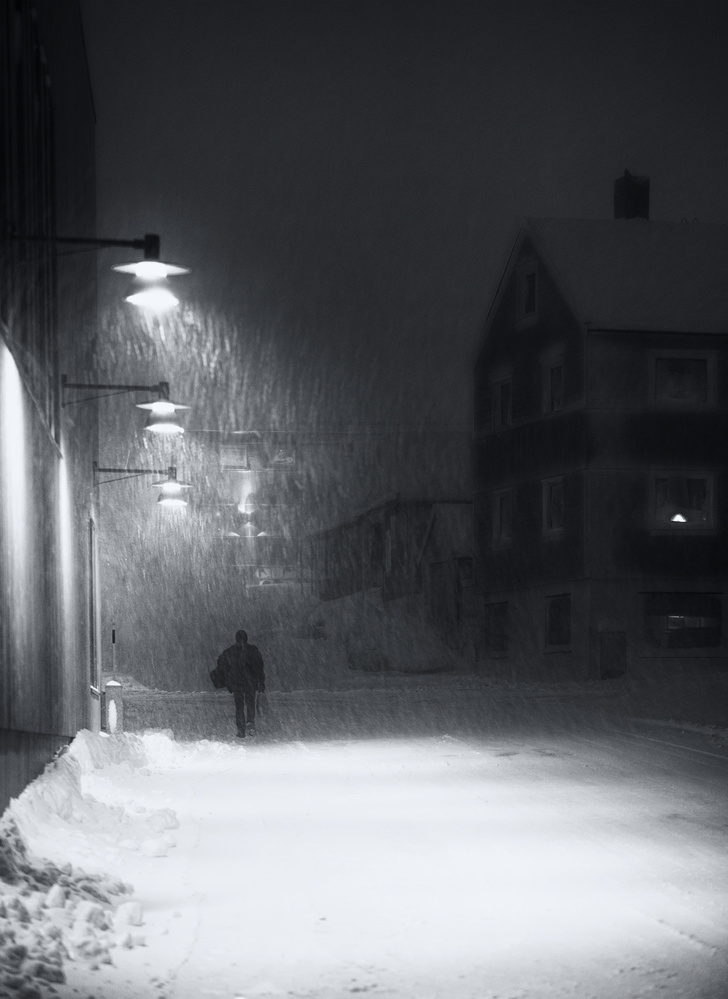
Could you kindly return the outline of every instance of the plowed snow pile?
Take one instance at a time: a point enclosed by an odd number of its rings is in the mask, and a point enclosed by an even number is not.
[[[163,734],[104,736],[84,731],[6,810],[0,821],[0,996],[33,999],[85,993],[65,985],[70,977],[119,962],[113,955],[145,945],[142,906],[131,897],[131,887],[104,874],[107,858],[124,853],[148,858],[165,857],[176,844],[172,831],[179,825],[172,809],[147,810],[130,802],[111,804],[99,801],[89,791],[100,778],[95,773],[103,767],[104,779],[130,772],[150,772],[150,766],[170,762],[170,755],[184,751]]]

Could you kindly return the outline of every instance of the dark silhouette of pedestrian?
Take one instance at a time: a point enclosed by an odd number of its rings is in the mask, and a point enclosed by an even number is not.
[[[235,644],[224,650],[217,661],[218,670],[224,679],[225,685],[233,694],[235,701],[237,733],[238,738],[255,735],[256,694],[265,692],[265,679],[263,658],[257,647],[248,643],[247,634],[244,630],[237,630],[235,637]]]

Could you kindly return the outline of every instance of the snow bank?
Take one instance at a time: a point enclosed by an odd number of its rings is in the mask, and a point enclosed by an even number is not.
[[[104,860],[111,852],[136,851],[146,857],[165,857],[176,843],[170,831],[179,825],[175,812],[167,808],[148,811],[129,802],[110,804],[98,801],[87,789],[121,770],[142,772],[172,763],[178,751],[168,733],[104,735],[82,730],[73,741],[17,799],[13,799],[0,820],[0,996],[16,996],[20,999],[42,999],[66,980],[66,961],[82,962],[91,969],[111,963],[114,948],[131,949],[146,942],[139,930],[144,921],[141,905],[129,897],[131,887],[103,873]],[[67,857],[87,860],[85,867],[73,865]],[[89,874],[87,866],[98,868]]]

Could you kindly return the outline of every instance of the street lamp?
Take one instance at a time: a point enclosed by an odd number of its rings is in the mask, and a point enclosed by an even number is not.
[[[189,406],[172,402],[169,397],[169,382],[162,381],[155,385],[116,384],[110,383],[70,383],[64,374],[62,380],[63,406],[95,400],[113,395],[134,392],[143,392],[156,393],[158,398],[146,403],[136,404],[137,408],[150,410],[144,429],[154,434],[170,435],[183,434],[184,430],[175,415],[176,410],[190,409]],[[90,390],[104,393],[99,395],[86,395],[80,398],[65,399],[66,390]]]
[[[156,234],[146,234],[143,238],[133,240],[17,234],[11,231],[10,238],[25,241],[74,245],[91,250],[114,247],[128,247],[142,250],[144,255],[141,261],[115,266],[113,270],[134,275],[134,291],[126,297],[126,301],[145,309],[160,313],[178,304],[178,300],[169,287],[167,277],[190,273],[188,269],[160,261],[160,237]]]
[[[190,484],[178,481],[176,466],[169,466],[165,469],[139,468],[100,467],[94,460],[93,467],[94,487],[109,483],[151,474],[166,476],[162,480],[152,483],[152,487],[159,488],[161,492],[156,502],[162,506],[170,508],[181,508],[186,506],[188,502],[184,495],[184,490],[191,488]],[[109,475],[114,475],[114,478],[99,479],[100,474]]]
[[[189,406],[171,402],[167,396],[147,403],[136,404],[137,408],[149,410],[149,415],[145,424],[145,430],[158,434],[170,435],[183,433],[184,429],[180,424],[175,415],[175,410],[189,409]]]

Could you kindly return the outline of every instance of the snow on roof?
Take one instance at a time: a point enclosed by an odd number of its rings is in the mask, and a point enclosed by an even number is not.
[[[591,329],[728,333],[728,226],[702,223],[678,223],[638,220],[528,219],[521,233],[532,237],[536,249],[557,280],[580,319]]]

